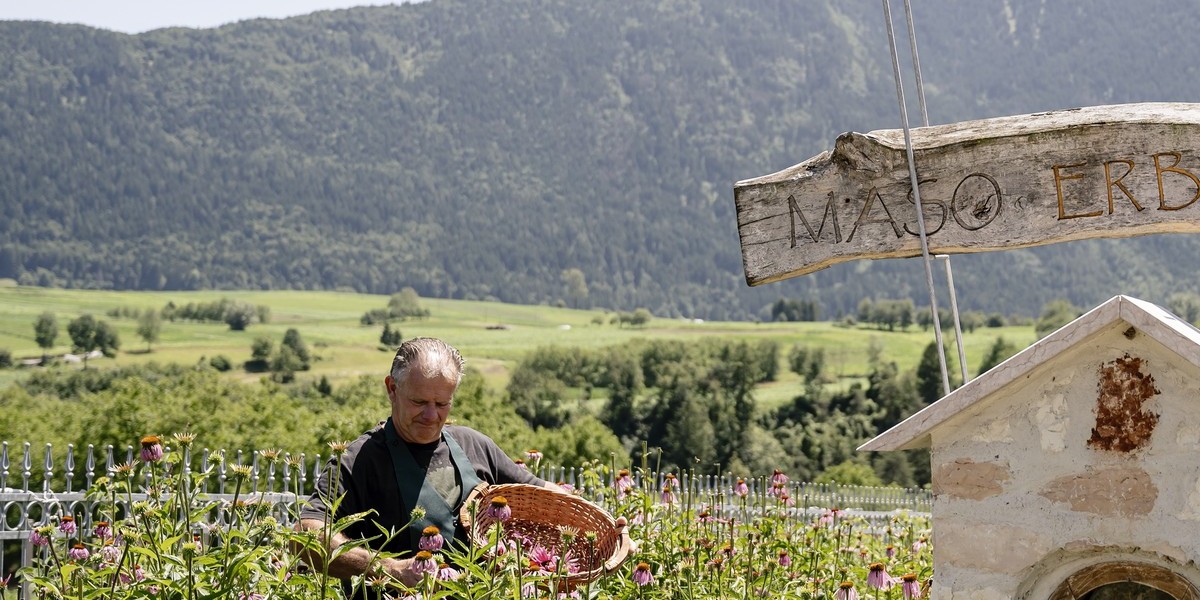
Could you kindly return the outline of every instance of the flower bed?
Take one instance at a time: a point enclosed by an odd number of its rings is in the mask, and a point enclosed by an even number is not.
[[[853,598],[918,598],[932,575],[928,517],[901,511],[871,521],[855,510],[832,507],[798,507],[789,491],[797,488],[780,472],[756,493],[742,481],[721,492],[689,490],[674,475],[621,470],[604,486],[605,468],[592,464],[576,493],[615,516],[626,518],[636,548],[620,568],[598,579],[572,577],[582,560],[557,548],[579,547],[578,538],[590,535],[567,526],[556,532],[568,543],[560,544],[508,535],[498,520],[487,542],[465,551],[449,550],[436,532],[431,532],[416,565],[424,577],[412,589],[377,573],[356,579],[370,597],[423,599],[450,598],[651,598],[696,599],[768,597],[849,599]],[[239,465],[225,465],[234,493],[220,500],[201,492],[222,461],[204,471],[190,472],[179,451],[164,452],[160,439],[145,437],[139,459],[116,468],[112,478],[99,478],[86,495],[94,510],[86,515],[50,515],[29,537],[36,551],[34,563],[20,572],[34,597],[93,598],[157,598],[310,599],[341,598],[342,590],[323,570],[306,565],[297,550],[325,556],[316,532],[297,533],[289,526],[295,515],[278,515],[278,505],[251,491],[252,469]],[[175,446],[185,451],[193,441],[190,435],[175,435]],[[267,461],[287,461],[282,452],[260,452]],[[326,535],[349,524],[345,521],[328,523]]]

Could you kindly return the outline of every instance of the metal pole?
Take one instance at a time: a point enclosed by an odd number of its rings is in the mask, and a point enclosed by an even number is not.
[[[934,258],[944,260],[952,313],[954,322],[960,368],[962,379],[964,384],[969,380],[960,318],[956,297],[951,265],[950,256],[945,254],[939,254]]]
[[[928,246],[928,242],[912,145],[911,135],[895,38],[889,0],[882,0],[884,10],[899,107],[901,114],[911,188],[914,196],[921,248],[930,300],[933,322],[943,386],[943,396],[948,395],[951,391],[933,280],[931,258]]]
[[[914,70],[917,91],[923,126],[929,127],[928,112],[926,106],[925,97],[923,87],[923,81],[921,72],[914,25],[910,0],[904,0],[903,4],[905,9],[911,54]]]

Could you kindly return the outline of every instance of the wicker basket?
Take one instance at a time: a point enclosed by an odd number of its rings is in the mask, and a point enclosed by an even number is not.
[[[489,485],[485,483],[478,486],[472,491],[460,512],[460,522],[469,532],[473,544],[486,545],[495,522],[486,512],[494,497],[501,496],[506,500],[513,516],[502,525],[507,534],[518,534],[532,544],[540,545],[559,555],[567,549],[578,568],[577,572],[565,576],[567,584],[572,587],[589,582],[617,569],[628,558],[632,543],[625,528],[617,528],[615,520],[603,509],[579,497],[528,484],[513,484]],[[568,548],[562,548],[561,529],[564,525],[579,530]],[[594,543],[586,538],[589,531],[596,534]],[[476,506],[472,523],[472,504]]]

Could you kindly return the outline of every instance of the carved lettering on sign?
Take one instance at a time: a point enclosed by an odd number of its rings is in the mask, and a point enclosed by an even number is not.
[[[756,285],[818,270],[840,262],[864,258],[891,258],[921,255],[917,195],[931,252],[956,253],[988,251],[1099,237],[1118,237],[1165,232],[1200,232],[1200,104],[1154,103],[1095,107],[913,129],[913,151],[918,174],[919,195],[911,187],[902,132],[895,130],[843,134],[836,140],[835,149],[778,173],[735,184],[735,199],[747,282]]]

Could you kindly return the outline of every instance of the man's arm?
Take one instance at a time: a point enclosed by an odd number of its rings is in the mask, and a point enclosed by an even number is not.
[[[402,559],[381,557],[374,551],[366,547],[358,546],[342,553],[328,564],[328,571],[331,576],[342,579],[346,579],[378,570],[409,586],[414,586],[421,581],[421,576],[412,569],[413,558]],[[324,555],[308,549],[301,549],[302,557],[313,569],[321,569],[325,556],[332,555],[337,548],[351,541],[349,537],[339,532],[335,532],[330,539],[324,541],[322,533],[326,523],[318,519],[301,519],[294,529],[298,532],[314,532],[325,544],[327,551]]]

